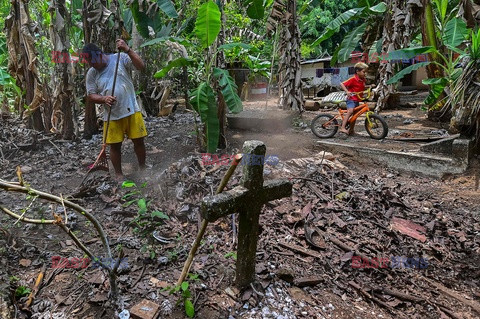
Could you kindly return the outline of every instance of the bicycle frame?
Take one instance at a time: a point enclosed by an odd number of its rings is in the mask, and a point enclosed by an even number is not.
[[[370,126],[371,124],[370,118],[369,116],[375,112],[370,111],[369,107],[367,103],[363,103],[353,109],[353,112],[351,116],[348,121],[348,122],[352,128],[354,124],[355,124],[357,119],[363,114],[366,113],[366,117],[369,124]],[[347,112],[347,110],[345,110],[339,109],[339,115],[342,119],[343,121],[344,117],[344,116]]]

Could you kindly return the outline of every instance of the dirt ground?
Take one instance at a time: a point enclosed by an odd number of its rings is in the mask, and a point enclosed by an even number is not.
[[[209,226],[190,272],[188,288],[197,318],[478,318],[480,314],[480,241],[480,193],[478,189],[478,159],[465,174],[439,180],[398,172],[337,154],[323,154],[308,126],[317,112],[305,112],[288,131],[265,133],[228,130],[226,155],[240,152],[244,141],[253,139],[265,142],[268,154],[279,156],[279,165],[265,167],[265,178],[289,178],[293,184],[293,197],[268,203],[262,211],[257,258],[255,285],[243,292],[234,287],[236,241],[235,218],[221,219]],[[166,118],[147,118],[147,159],[149,167],[145,172],[138,172],[131,142],[124,143],[124,164],[125,176],[137,185],[127,189],[100,173],[89,181],[90,189],[69,199],[89,210],[102,224],[115,254],[121,245],[129,266],[117,277],[125,309],[129,309],[145,298],[160,306],[160,318],[184,318],[183,299],[179,294],[170,294],[166,288],[175,285],[200,223],[199,211],[202,197],[212,194],[228,166],[203,166],[194,135],[193,115],[185,110]],[[0,229],[0,268],[1,288],[8,290],[18,318],[114,318],[115,308],[108,303],[109,282],[105,272],[98,269],[52,269],[52,256],[83,257],[83,253],[58,227],[18,223],[3,214]],[[88,141],[61,141],[20,128],[18,123],[4,120],[0,137],[2,149],[0,180],[16,181],[16,167],[20,166],[29,187],[65,197],[76,192],[81,180],[100,149],[101,136]],[[398,149],[414,149],[418,144],[396,142],[393,137],[407,131],[425,135],[440,134],[445,125],[428,122],[421,108],[389,110],[383,113],[393,133],[385,141],[375,142],[361,132],[348,140],[356,144]],[[32,217],[50,219],[53,211],[64,216],[62,205],[36,201],[21,194],[1,191],[0,205]],[[425,269],[391,268],[352,268],[353,256],[426,258],[429,262]],[[81,216],[68,209],[68,225],[95,254],[104,256],[104,251],[92,225]],[[19,286],[32,287],[42,265],[46,266],[45,281],[28,313],[18,309],[24,301],[14,295]],[[228,188],[239,185],[242,172],[237,170]],[[264,102],[246,102],[245,108],[265,107]],[[409,232],[394,223],[399,219],[408,221]],[[273,100],[267,108],[278,112]],[[345,141],[345,136],[333,138]]]

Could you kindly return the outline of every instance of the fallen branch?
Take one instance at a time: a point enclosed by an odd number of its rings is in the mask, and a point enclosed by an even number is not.
[[[369,299],[382,306],[383,307],[384,307],[391,312],[393,312],[393,311],[392,307],[387,304],[386,303],[371,295],[362,288],[359,285],[352,281],[349,281],[348,284],[349,284],[356,289],[363,295]]]
[[[117,271],[121,258],[119,258],[113,267],[110,265],[106,265],[87,248],[72,231],[68,228],[60,215],[53,213],[54,220],[32,219],[18,214],[0,205],[0,210],[19,221],[37,224],[54,224],[58,226],[74,241],[77,246],[89,256],[91,260],[99,264],[102,268],[106,270],[109,276],[110,286],[110,295],[116,304],[118,301],[118,288],[116,282]],[[84,208],[72,202],[60,197],[24,186],[17,183],[12,183],[4,181],[0,179],[0,188],[9,191],[24,193],[35,195],[39,198],[59,203],[63,206],[65,215],[66,217],[66,206],[81,214],[90,221],[97,231],[101,239],[107,254],[108,259],[111,260],[112,258],[110,247],[106,235],[97,219]],[[20,181],[22,181],[21,173],[17,172]],[[123,257],[123,251],[120,251],[120,256]],[[34,293],[30,302],[31,303],[33,301]]]
[[[314,251],[307,249],[304,248],[300,246],[292,244],[288,244],[283,242],[279,242],[279,245],[283,247],[303,254],[321,259],[324,257],[320,254]]]
[[[46,269],[46,265],[44,264],[37,278],[34,286],[25,304],[25,309],[28,309],[33,302],[34,299],[40,288],[40,286],[42,283],[45,273]]]
[[[474,301],[472,300],[468,300],[464,297],[462,296],[458,293],[444,286],[425,277],[423,277],[426,281],[445,294],[457,300],[470,307],[478,313],[480,314],[480,305]]]
[[[99,234],[102,241],[103,245],[107,251],[108,258],[111,258],[111,253],[107,238],[100,224],[97,219],[84,208],[68,200],[65,200],[57,196],[47,193],[28,187],[21,186],[17,184],[8,182],[0,179],[0,188],[5,189],[3,190],[23,193],[36,195],[40,198],[55,202],[66,206],[85,216],[92,224],[96,229]]]

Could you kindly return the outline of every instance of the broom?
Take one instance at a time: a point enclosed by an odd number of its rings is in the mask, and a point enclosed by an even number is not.
[[[103,138],[102,148],[95,162],[91,165],[89,170],[81,182],[81,186],[83,186],[85,181],[90,174],[96,171],[100,170],[109,171],[108,161],[106,153],[106,149],[107,145],[106,143],[110,122],[111,112],[112,106],[110,106],[108,112],[106,129]],[[118,68],[120,57],[120,51],[118,51],[117,59],[115,68],[113,86],[111,91],[111,95],[114,96],[115,87],[116,83]]]

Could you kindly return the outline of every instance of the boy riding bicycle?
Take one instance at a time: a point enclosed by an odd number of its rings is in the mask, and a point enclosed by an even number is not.
[[[346,134],[350,132],[346,129],[346,125],[353,112],[354,108],[359,105],[359,104],[362,99],[358,93],[364,91],[366,87],[374,87],[374,84],[365,86],[366,72],[368,65],[362,62],[360,62],[355,64],[355,75],[349,79],[341,83],[341,87],[347,94],[347,103],[346,101],[347,112],[344,117],[341,125],[340,131]],[[350,129],[353,134],[353,127]]]

